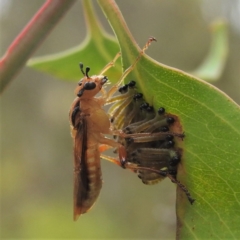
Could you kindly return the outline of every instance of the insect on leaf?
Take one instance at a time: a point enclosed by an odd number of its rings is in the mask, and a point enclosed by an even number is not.
[[[182,147],[184,151],[181,165],[178,171],[178,179],[187,186],[196,201],[192,206],[188,203],[183,193],[178,188],[177,193],[177,238],[190,239],[196,238],[203,239],[217,238],[222,239],[237,239],[240,235],[239,223],[240,221],[240,215],[237,211],[240,206],[240,193],[239,195],[240,183],[239,179],[240,171],[240,108],[235,102],[218,89],[203,81],[181,71],[161,64],[144,55],[138,63],[126,81],[131,79],[135,79],[146,99],[149,103],[153,103],[154,107],[164,106],[168,112],[177,115],[180,119],[184,131],[186,135]],[[99,3],[113,28],[121,47],[124,69],[130,66],[139,53],[139,48],[130,33],[117,6],[111,0],[98,0]],[[162,197],[161,192],[158,197]]]

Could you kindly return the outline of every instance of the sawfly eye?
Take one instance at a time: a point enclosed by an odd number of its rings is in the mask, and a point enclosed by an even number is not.
[[[84,85],[84,89],[87,90],[92,90],[96,88],[96,83],[94,82],[86,82]]]

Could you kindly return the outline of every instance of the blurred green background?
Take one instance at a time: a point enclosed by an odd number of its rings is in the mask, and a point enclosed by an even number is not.
[[[102,161],[102,167],[104,183],[100,197],[92,210],[88,214],[82,215],[76,223],[72,221],[72,172],[73,168],[72,143],[69,130],[68,115],[69,107],[74,98],[73,90],[76,84],[62,81],[25,67],[1,96],[1,104],[1,220],[0,239],[28,238],[33,239],[111,239],[174,239],[176,226],[175,207],[175,186],[167,179],[160,184],[152,186],[146,186],[133,174],[110,163]],[[215,85],[226,93],[240,104],[240,23],[240,0],[158,0],[140,0],[136,1],[118,0],[117,2],[128,25],[137,42],[141,47],[149,36],[155,36],[159,41],[150,48],[147,53],[153,58],[165,64],[187,71],[193,70],[202,62],[208,51],[210,44],[209,24],[218,17],[225,17],[229,23],[229,36],[230,50],[225,69],[221,78]],[[34,55],[39,56],[64,50],[77,45],[84,40],[86,31],[81,2],[77,2],[70,10]],[[39,0],[30,1],[26,0],[1,0],[0,11],[0,54],[3,55],[7,47],[44,2]],[[102,23],[108,32],[113,33],[96,2],[94,1],[95,8]],[[78,60],[84,62],[84,58]]]

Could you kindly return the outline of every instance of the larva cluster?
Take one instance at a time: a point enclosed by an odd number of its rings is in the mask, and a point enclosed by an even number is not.
[[[148,185],[157,183],[166,177],[168,177],[182,189],[186,194],[191,204],[195,201],[194,200],[188,191],[176,178],[178,164],[181,159],[181,154],[182,150],[176,146],[175,142],[183,140],[184,134],[182,133],[172,132],[171,129],[175,123],[179,121],[177,117],[166,112],[165,108],[161,107],[156,111],[154,109],[151,105],[144,100],[143,94],[137,91],[136,82],[133,80],[119,88],[120,95],[113,97],[111,100],[112,105],[109,110],[109,113],[111,117],[111,125],[112,129],[117,130],[121,129],[124,134],[113,137],[124,147],[126,152],[126,156],[124,160],[120,160],[122,167],[132,169],[136,172],[143,183]]]

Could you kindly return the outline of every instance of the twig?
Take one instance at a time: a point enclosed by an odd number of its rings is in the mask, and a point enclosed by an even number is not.
[[[7,50],[7,51],[0,61],[0,93],[3,91],[13,78],[21,69],[32,54],[53,28],[70,7],[76,0],[65,0],[57,1],[47,0],[30,21],[26,26],[20,33],[12,43]]]

